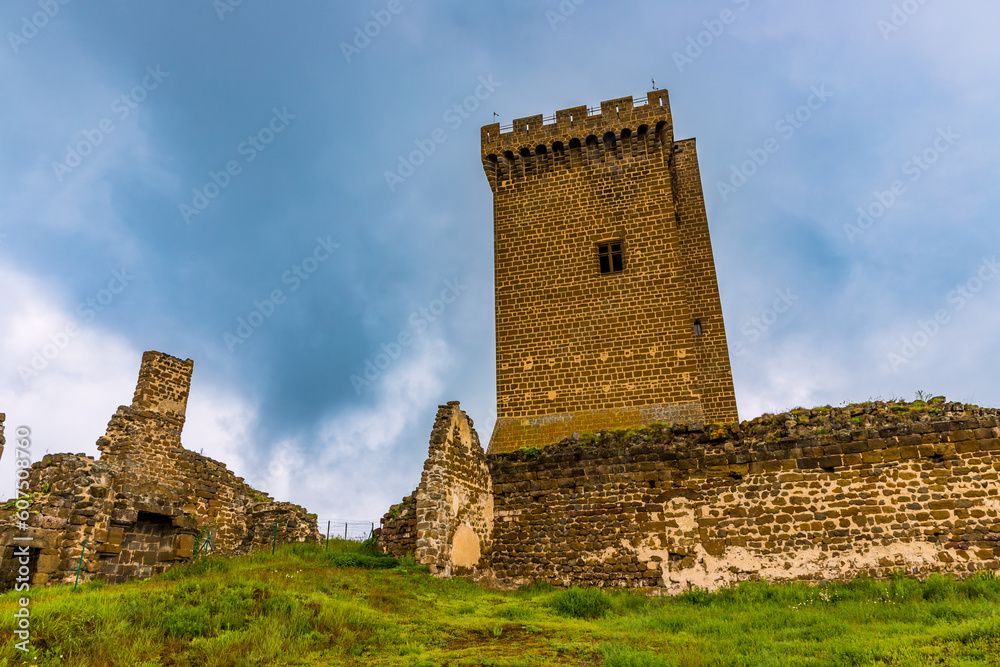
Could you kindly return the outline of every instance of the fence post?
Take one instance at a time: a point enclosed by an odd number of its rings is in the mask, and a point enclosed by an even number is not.
[[[79,579],[80,573],[82,566],[82,562],[85,550],[87,539],[85,538],[82,545],[80,560],[79,560],[77,573],[73,591],[75,592]]]
[[[331,521],[328,520],[328,528],[326,534],[326,538],[325,549],[328,549],[329,537],[330,533]]]
[[[272,556],[274,555],[275,551],[276,542],[277,530],[278,523],[279,522],[275,521],[274,533],[272,543]]]
[[[345,524],[345,528],[344,539],[347,540],[348,534],[348,525],[346,521]]]

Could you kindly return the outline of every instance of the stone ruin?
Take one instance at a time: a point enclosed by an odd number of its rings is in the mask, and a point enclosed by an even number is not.
[[[119,407],[97,445],[101,453],[98,459],[80,454],[47,455],[27,468],[20,483],[26,489],[27,521],[14,498],[0,510],[0,591],[26,580],[32,585],[73,583],[82,558],[80,582],[100,578],[112,583],[147,577],[167,570],[172,564],[188,560],[201,548],[221,554],[244,554],[277,543],[322,541],[314,516],[298,505],[278,501],[248,485],[219,462],[185,449],[180,443],[194,362],[151,351],[144,353],[132,405]],[[18,572],[27,555],[28,575]],[[0,444],[2,448],[4,415],[0,414]]]
[[[381,519],[380,548],[397,556],[408,553],[438,576],[462,575],[508,588],[540,580],[563,586],[633,587],[674,594],[692,586],[714,588],[744,579],[846,579],[857,575],[886,576],[897,570],[917,575],[940,571],[961,574],[1000,568],[1000,428],[997,410],[947,402],[943,397],[907,404],[892,402],[795,411],[739,423],[718,285],[694,139],[675,141],[667,91],[653,90],[642,101],[627,97],[601,102],[600,111],[583,106],[515,119],[508,129],[495,123],[481,128],[481,162],[493,195],[496,337],[497,418],[487,453],[483,451],[471,421],[455,401],[439,408],[420,485]]]
[[[711,589],[747,579],[788,580],[845,580],[861,574],[884,578],[897,571],[922,577],[936,571],[966,576],[979,570],[1000,570],[1000,410],[955,403],[938,396],[929,402],[875,402],[836,408],[799,409],[736,424],[710,425],[649,424],[642,428],[577,434],[545,447],[484,454],[471,421],[455,401],[439,408],[421,480],[415,491],[383,516],[378,541],[383,550],[397,556],[409,553],[439,576],[464,575],[487,584],[511,588],[539,580],[558,585],[643,588],[656,593],[676,594],[694,586]]]
[[[460,408],[457,401],[440,407],[432,432],[428,457],[425,463],[420,483],[415,491],[383,518],[379,536],[384,551],[398,557],[410,552],[421,563],[429,565],[432,573],[443,576],[458,575],[478,575],[484,553],[490,553],[490,539],[493,529],[493,488],[488,465],[472,421]]]

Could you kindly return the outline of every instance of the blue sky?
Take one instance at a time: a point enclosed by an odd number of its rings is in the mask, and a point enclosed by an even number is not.
[[[196,361],[184,444],[211,456],[278,498],[304,504],[323,519],[374,519],[417,484],[437,404],[460,399],[486,445],[495,419],[491,193],[479,162],[479,128],[485,124],[631,95],[657,87],[669,89],[677,138],[696,136],[741,418],[792,408],[929,392],[983,405],[1000,406],[1000,268],[998,264],[1000,46],[994,36],[1000,9],[988,1],[848,0],[836,3],[741,0],[604,3],[588,0],[440,3],[394,0],[355,3],[236,1],[158,3],[9,0],[0,9],[0,294],[0,405],[9,426],[30,425],[35,458],[60,451],[97,453],[95,443],[118,405],[130,403],[142,350],[154,349]],[[13,492],[11,455],[0,461],[0,493]]]

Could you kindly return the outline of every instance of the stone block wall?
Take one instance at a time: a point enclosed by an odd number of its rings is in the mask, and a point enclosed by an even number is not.
[[[428,455],[416,494],[417,535],[415,556],[418,563],[429,565],[432,573],[449,574],[475,574],[488,559],[493,525],[493,490],[488,466],[472,421],[460,408],[458,401],[440,406],[431,435]]]
[[[407,554],[413,555],[416,551],[417,522],[416,515],[416,498],[415,493],[406,497],[398,504],[391,507],[389,511],[381,519],[380,526],[375,533],[379,545],[382,551],[399,558]]]
[[[919,576],[939,571],[963,576],[982,569],[1000,570],[1000,411],[946,401],[942,396],[927,403],[876,402],[837,408],[799,409],[746,422],[698,428],[663,423],[567,438],[549,447],[483,456],[470,422],[453,402],[440,408],[422,481],[414,494],[382,519],[382,548],[398,556],[415,547],[419,559],[440,576],[460,574],[508,588],[542,579],[561,586],[632,587],[673,595],[694,586],[711,589],[747,579],[788,580],[846,580],[863,573],[880,578],[897,571]],[[457,525],[485,526],[479,562],[472,568],[456,567],[453,545]],[[417,539],[410,531],[415,504]]]
[[[1000,430],[996,411],[940,402],[935,407],[890,404],[829,408],[764,417],[732,427],[694,431],[657,424],[637,432],[608,434],[586,441],[568,439],[537,454],[531,451],[491,456],[490,464],[496,494],[491,569],[498,583],[513,587],[539,578],[563,585],[647,587],[674,594],[694,585],[711,589],[744,579],[847,579],[863,572],[881,577],[897,570],[919,575],[937,571],[967,574],[979,569],[1000,569]]]
[[[0,509],[0,589],[10,587],[14,579],[11,557],[16,546],[28,546],[32,553],[31,584],[73,582],[82,551],[81,581],[99,577],[113,583],[162,573],[174,563],[191,557],[206,539],[217,553],[238,554],[271,547],[276,523],[279,543],[322,540],[314,517],[298,506],[279,502],[248,485],[219,462],[185,449],[180,443],[193,363],[156,352],[144,353],[132,406],[120,406],[97,444],[102,456],[97,460],[80,454],[47,455],[30,467],[28,479],[31,505],[26,528],[18,525],[13,502]],[[14,541],[14,535],[31,537],[30,541]]]
[[[34,585],[73,581],[84,541],[90,554],[81,573],[81,579],[90,578],[99,571],[97,556],[103,544],[107,542],[108,517],[114,513],[114,500],[109,491],[118,472],[96,463],[93,458],[80,454],[47,455],[30,467],[28,481],[30,507],[27,528],[20,526],[15,516],[18,512],[11,500],[0,511],[0,589],[10,588],[14,583],[15,572],[13,556],[16,547],[26,546],[40,556],[32,563],[30,584]],[[31,541],[14,541],[15,536],[29,536]]]
[[[461,410],[458,402],[449,402],[438,410],[420,483],[415,492],[383,517],[379,534],[381,551],[398,556],[412,551],[418,563],[428,565],[432,573],[447,576],[454,574],[477,576],[483,575],[483,565],[488,562],[492,539],[493,521],[493,489],[486,458],[471,419]]]

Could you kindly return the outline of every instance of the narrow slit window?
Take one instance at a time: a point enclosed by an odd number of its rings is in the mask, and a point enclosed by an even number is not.
[[[694,323],[694,335],[697,336],[701,336],[702,334],[702,326],[700,320],[695,320]]]
[[[624,266],[623,259],[623,247],[620,241],[615,243],[607,243],[597,244],[599,264],[601,274],[606,274],[615,273],[623,271]]]

